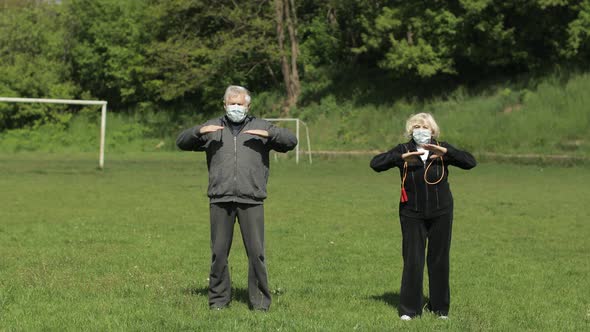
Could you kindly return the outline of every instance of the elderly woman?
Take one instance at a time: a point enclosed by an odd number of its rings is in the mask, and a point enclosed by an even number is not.
[[[443,319],[447,319],[450,305],[449,272],[449,257],[453,216],[453,201],[448,180],[448,166],[452,165],[467,170],[476,166],[476,161],[470,153],[460,150],[445,142],[436,140],[440,133],[439,128],[431,114],[420,113],[410,117],[406,123],[406,135],[411,139],[407,142],[398,145],[389,151],[375,156],[371,161],[370,165],[375,171],[380,172],[396,167],[400,169],[401,185],[401,196],[399,206],[399,213],[403,240],[402,253],[404,263],[398,310],[401,320],[409,320],[422,314],[423,307],[422,300],[424,259],[427,263],[430,293],[427,308]]]

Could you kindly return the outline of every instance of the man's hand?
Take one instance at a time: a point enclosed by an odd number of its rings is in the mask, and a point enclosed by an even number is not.
[[[417,151],[413,152],[409,152],[402,154],[402,157],[404,161],[409,162],[413,157],[414,156],[419,156],[424,154],[426,152],[422,151]]]
[[[224,129],[224,127],[222,126],[212,125],[209,125],[201,127],[199,133],[201,134],[205,134],[214,132]]]
[[[434,159],[442,156],[447,153],[447,148],[438,145],[430,144],[425,144],[421,147],[424,148],[424,149],[432,152],[430,159]]]
[[[268,131],[264,130],[248,130],[243,132],[246,134],[249,134],[258,136],[266,138],[270,137]]]

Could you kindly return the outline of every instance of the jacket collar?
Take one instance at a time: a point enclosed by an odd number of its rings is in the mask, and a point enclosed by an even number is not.
[[[224,115],[219,118],[219,119],[222,125],[223,124],[225,126],[231,126],[233,123],[228,119],[226,115]],[[242,123],[241,124],[242,128],[246,126],[247,123],[254,119],[255,119],[255,117],[250,115],[246,115],[246,117]]]
[[[225,115],[220,118],[221,125],[225,127],[226,127],[232,135],[236,136],[241,132],[247,127],[249,122],[255,117],[248,115],[247,115],[243,122],[238,124],[232,122],[228,119],[226,115]]]

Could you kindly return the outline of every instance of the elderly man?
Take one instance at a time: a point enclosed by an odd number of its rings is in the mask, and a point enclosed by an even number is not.
[[[209,308],[218,310],[227,307],[231,299],[231,283],[228,265],[228,257],[232,242],[234,225],[237,217],[249,262],[248,289],[250,309],[267,311],[272,303],[267,278],[264,243],[264,215],[263,202],[267,195],[266,188],[269,172],[269,151],[287,152],[297,145],[297,138],[286,129],[273,126],[268,122],[249,115],[250,95],[248,90],[239,86],[230,86],[225,90],[224,101],[225,115],[185,130],[177,138],[177,145],[180,149],[188,151],[205,151],[209,173],[208,195],[210,199],[211,244],[212,258],[209,282]]]

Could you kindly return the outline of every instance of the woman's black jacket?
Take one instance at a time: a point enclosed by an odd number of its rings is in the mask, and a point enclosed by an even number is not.
[[[447,149],[447,153],[442,158],[430,159],[430,152],[425,163],[419,156],[414,156],[408,163],[406,180],[404,186],[408,199],[405,203],[400,202],[399,211],[400,215],[418,218],[426,218],[433,217],[451,212],[453,207],[453,200],[448,181],[448,164],[467,170],[476,166],[476,159],[468,152],[462,151],[445,142],[438,142],[432,139],[431,144],[438,144]],[[403,153],[417,151],[417,147],[414,141],[410,140],[409,142],[401,144],[386,152],[375,156],[371,161],[370,165],[373,170],[381,172],[397,166],[400,171],[400,176],[403,180],[404,167]],[[428,182],[435,182],[441,177],[444,162],[444,176],[438,184],[427,184],[424,179],[424,174],[431,161],[433,161],[426,175]]]

